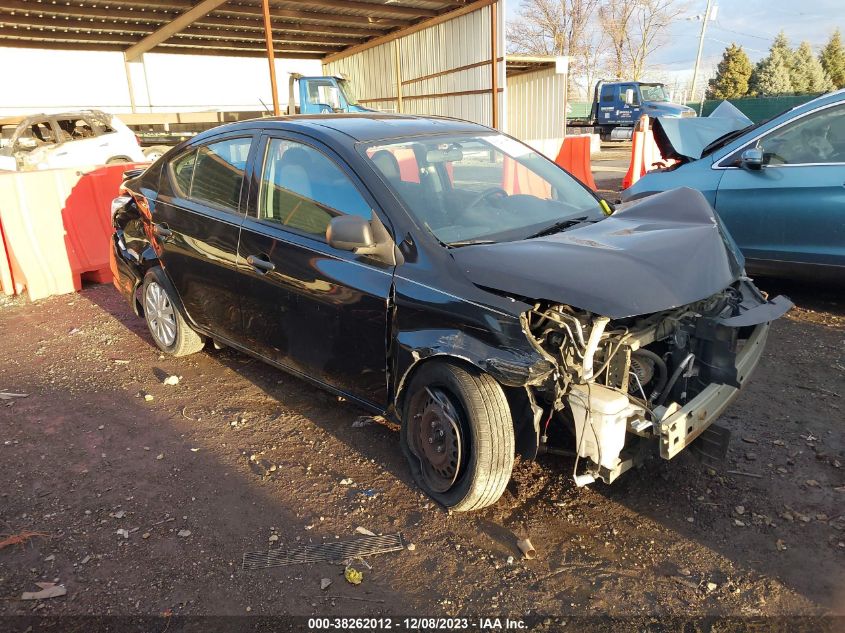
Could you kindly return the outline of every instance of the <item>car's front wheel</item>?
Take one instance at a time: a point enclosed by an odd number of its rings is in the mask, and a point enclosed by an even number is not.
[[[154,341],[161,350],[173,356],[184,356],[200,351],[204,345],[204,339],[188,326],[165,287],[160,283],[154,274],[150,272],[145,276],[142,292],[143,298],[142,302],[145,320]]]
[[[503,493],[510,479],[514,458],[514,433],[510,409],[502,388],[492,377],[477,370],[439,361],[431,361],[422,366],[413,377],[405,401],[401,431],[401,443],[415,480],[422,489],[439,503],[455,511],[476,510],[495,503]]]

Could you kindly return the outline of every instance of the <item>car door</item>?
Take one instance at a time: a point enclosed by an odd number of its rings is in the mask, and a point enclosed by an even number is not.
[[[325,239],[326,229],[332,217],[351,213],[370,218],[375,202],[351,169],[330,150],[295,134],[287,136],[266,136],[262,139],[251,183],[249,212],[243,224],[239,249],[239,263],[249,278],[243,288],[244,331],[248,346],[270,360],[306,376],[336,388],[364,402],[381,406],[386,402],[387,316],[393,266],[369,257],[331,248]]]
[[[206,333],[240,344],[243,334],[240,307],[240,297],[243,279],[237,264],[237,246],[244,213],[242,206],[242,191],[246,191],[244,176],[255,137],[242,132],[217,137],[204,143],[190,146],[172,158],[162,170],[158,196],[152,209],[153,237],[165,272],[175,288],[191,321]]]
[[[596,114],[597,120],[600,125],[608,125],[616,122],[616,110],[618,90],[618,85],[612,85],[604,84],[601,88],[599,97],[599,101]]]
[[[808,113],[760,136],[718,163],[716,169],[725,169],[716,194],[716,209],[746,257],[750,259],[796,263],[845,265],[845,105],[835,104]],[[764,164],[760,170],[741,167],[743,151],[756,146],[763,150]]]
[[[619,102],[618,119],[623,123],[630,121],[636,123],[639,119],[642,112],[642,108],[639,88],[637,84],[621,84],[619,87]],[[625,98],[627,90],[631,90],[633,94],[633,99],[630,104],[625,102]]]

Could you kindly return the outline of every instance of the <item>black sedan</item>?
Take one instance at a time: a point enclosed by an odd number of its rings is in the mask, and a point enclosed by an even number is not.
[[[532,459],[542,452],[576,455],[573,477],[580,486],[599,478],[608,483],[653,452],[669,460],[686,446],[717,447],[725,436],[712,423],[736,395],[760,359],[770,322],[789,309],[788,299],[767,300],[744,275],[742,257],[702,196],[691,190],[673,190],[616,212],[559,167],[521,143],[492,129],[456,120],[371,114],[262,119],[218,127],[174,148],[143,173],[130,173],[113,205],[112,267],[116,286],[147,323],[156,346],[176,356],[199,352],[208,341],[241,350],[401,423],[401,443],[417,483],[441,504],[456,510],[472,510],[494,503],[506,488],[516,453]]]

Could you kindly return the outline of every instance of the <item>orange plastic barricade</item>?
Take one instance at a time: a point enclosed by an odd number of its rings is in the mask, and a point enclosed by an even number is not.
[[[654,139],[653,131],[648,128],[648,117],[643,115],[632,136],[632,146],[631,159],[628,170],[622,184],[623,189],[630,187],[649,171],[658,168],[666,167],[675,163],[675,160],[664,160]]]
[[[628,170],[622,182],[622,188],[626,189],[636,182],[645,172],[643,161],[644,155],[643,149],[644,143],[644,132],[638,130],[633,132],[631,157]]]
[[[591,135],[574,135],[565,137],[555,161],[561,167],[565,169],[576,178],[595,191],[597,188],[591,170]]]
[[[522,194],[526,194],[533,195],[542,199],[547,199],[551,197],[551,185],[544,179],[530,170],[526,167],[510,157],[505,155],[503,163],[502,184],[502,189],[506,191],[509,195]]]
[[[11,275],[14,275],[15,293],[25,288],[30,299],[35,300],[80,289],[83,276],[93,281],[103,282],[111,279],[108,260],[108,240],[111,233],[109,213],[111,200],[116,196],[123,171],[133,167],[131,163],[99,168],[85,174],[73,169],[63,169],[2,174],[0,178],[0,216]]]
[[[15,295],[19,290],[16,283],[10,255],[6,242],[5,234],[2,224],[2,219],[0,219],[0,290],[7,295]]]
[[[67,253],[70,263],[76,291],[80,290],[83,279],[99,283],[109,283],[112,278],[109,262],[109,238],[112,232],[110,213],[111,201],[117,195],[124,171],[139,166],[131,164],[119,164],[101,167],[82,176],[65,202],[62,212],[62,219],[65,230]]]

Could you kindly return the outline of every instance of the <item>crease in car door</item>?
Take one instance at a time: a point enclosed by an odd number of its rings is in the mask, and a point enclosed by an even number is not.
[[[386,398],[386,304],[392,281],[392,265],[332,249],[325,241],[325,231],[332,216],[353,213],[371,217],[372,207],[348,173],[322,151],[296,140],[268,137],[259,153],[264,159],[255,161],[255,175],[251,178],[250,209],[243,224],[238,261],[249,277],[242,302],[246,345],[272,361],[298,373],[334,387],[362,401],[383,405]]]
[[[191,148],[171,160],[162,173],[162,184],[153,215],[153,230],[157,235],[164,271],[176,289],[191,321],[208,335],[219,336],[240,344],[243,335],[240,302],[242,275],[237,265],[237,249],[244,213],[241,206],[245,170],[251,155],[252,135],[217,140]]]

